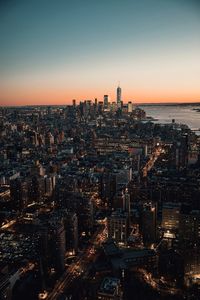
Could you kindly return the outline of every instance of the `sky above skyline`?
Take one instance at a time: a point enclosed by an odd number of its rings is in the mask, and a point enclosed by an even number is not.
[[[200,0],[103,0],[99,1],[85,0],[17,0],[0,0],[0,36],[1,40],[0,53],[0,105],[64,104],[71,103],[72,99],[80,100],[97,98],[102,100],[104,94],[110,95],[111,101],[116,101],[116,88],[119,81],[122,88],[122,99],[126,102],[130,100],[138,102],[200,102]]]

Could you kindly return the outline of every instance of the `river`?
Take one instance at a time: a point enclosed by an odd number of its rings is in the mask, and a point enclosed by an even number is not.
[[[168,123],[172,122],[172,119],[175,119],[175,122],[188,125],[192,130],[195,130],[200,128],[200,111],[193,110],[199,108],[200,110],[200,105],[196,104],[188,105],[166,105],[162,104],[164,105],[140,105],[139,107],[145,110],[147,115],[148,116],[152,117],[158,120],[157,122],[160,123]]]

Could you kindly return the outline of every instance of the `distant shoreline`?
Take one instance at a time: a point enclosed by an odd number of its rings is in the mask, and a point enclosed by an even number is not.
[[[189,103],[188,101],[188,103],[180,102],[180,103],[178,102],[176,103],[137,103],[137,105],[142,106],[192,106],[197,105],[195,106],[200,106],[200,102],[193,102]]]
[[[198,106],[200,107],[200,102],[176,102],[156,103],[139,103],[132,101],[133,104],[137,106],[195,106],[193,105]],[[42,107],[65,107],[73,104],[62,104],[58,105],[54,104],[55,105],[47,104],[37,104],[35,105],[14,105],[6,106],[0,105],[0,108],[25,108]],[[199,108],[193,110],[200,111],[200,108],[198,109]],[[127,104],[126,102],[125,104]]]

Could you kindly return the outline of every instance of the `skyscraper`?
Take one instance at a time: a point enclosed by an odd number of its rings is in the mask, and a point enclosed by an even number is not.
[[[120,87],[121,86],[118,86],[117,91],[117,107],[120,108],[121,108],[121,100],[122,102],[121,95],[122,91]]]
[[[156,234],[157,208],[155,203],[153,203],[149,202],[151,203],[146,203],[143,205],[141,222],[141,226],[143,237],[144,244],[147,245],[150,243],[154,243],[156,240]]]
[[[104,95],[104,108],[108,108],[109,96],[108,95]]]
[[[108,219],[108,238],[110,239],[114,239],[115,241],[116,242],[122,244],[126,244],[128,236],[128,214],[125,212],[119,209],[115,211],[114,211],[110,217]]]
[[[11,199],[13,202],[13,209],[21,212],[27,205],[28,197],[28,186],[26,181],[22,178],[18,178],[10,181],[10,191]]]
[[[66,235],[66,250],[71,253],[76,254],[78,250],[78,221],[76,213],[68,212],[66,212],[64,220],[64,223]]]
[[[54,269],[56,273],[57,272],[59,273],[63,271],[65,266],[64,262],[66,247],[66,242],[65,237],[66,235],[64,226],[62,220],[61,222],[55,218],[55,219],[51,218],[47,223],[41,224],[40,231],[40,238],[39,245],[40,257],[44,273],[45,273],[47,277],[52,272],[49,270]]]

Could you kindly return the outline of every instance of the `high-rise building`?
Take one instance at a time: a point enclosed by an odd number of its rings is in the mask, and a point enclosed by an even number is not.
[[[103,110],[103,103],[104,102],[100,101],[98,103],[98,113],[101,114],[102,114]]]
[[[65,234],[64,226],[61,224],[57,224],[51,227],[53,231],[54,238],[55,244],[55,262],[58,269],[59,270],[64,270],[64,260],[66,247]]]
[[[198,244],[199,243],[200,233],[200,211],[198,210],[193,210],[189,212],[186,212],[182,211],[180,215],[179,234],[180,246],[183,247],[187,248],[190,244],[191,245],[193,246]]]
[[[156,204],[150,203],[145,203],[143,206],[142,212],[141,225],[141,229],[143,237],[144,244],[154,243],[156,240],[156,229],[157,213]]]
[[[64,218],[64,225],[66,233],[66,250],[71,253],[74,254],[76,254],[78,250],[78,221],[76,213],[67,212]]]
[[[162,212],[162,222],[161,226],[164,232],[164,236],[167,237],[171,238],[172,237],[174,233],[176,233],[179,228],[180,212],[180,208],[181,208],[179,203],[166,203],[163,205]]]
[[[50,176],[49,178],[46,174],[44,177],[45,190],[45,194],[48,196],[51,196],[53,191],[55,188],[55,176]]]
[[[29,186],[28,191],[29,201],[32,201],[39,202],[41,194],[40,185],[40,178],[37,176],[33,176],[30,180],[29,182]]]
[[[126,244],[128,236],[128,215],[127,213],[122,211],[119,208],[118,210],[114,211],[110,217],[108,219],[108,238],[115,240],[117,243],[122,244]]]
[[[133,106],[131,101],[129,101],[128,104],[128,113],[132,113],[133,109]]]
[[[64,261],[66,246],[65,235],[65,231],[64,227],[62,223],[57,223],[51,222],[53,223],[49,224],[49,232],[48,230],[49,237],[49,249],[51,249],[51,259],[52,267],[58,272],[62,272],[64,269]]]
[[[188,163],[189,149],[189,139],[187,134],[185,135],[184,135],[177,141],[174,144],[172,148],[175,164],[175,165],[177,169],[181,169],[187,167]]]
[[[26,207],[28,199],[28,187],[27,182],[22,180],[21,178],[16,178],[18,179],[12,180],[10,182],[10,192],[11,198],[13,202],[13,208],[18,211],[21,211]]]
[[[120,108],[121,108],[121,103],[122,99],[121,94],[122,96],[122,91],[119,85],[117,88],[117,107]]]
[[[104,108],[108,108],[109,96],[108,95],[104,95]]]
[[[63,271],[65,266],[65,260],[64,262],[65,256],[66,246],[65,235],[65,231],[63,223],[55,219],[50,219],[48,223],[41,224],[39,232],[40,237],[39,244],[39,252],[42,270],[44,272],[46,279],[50,274],[51,276],[52,271],[55,272],[59,273]]]

